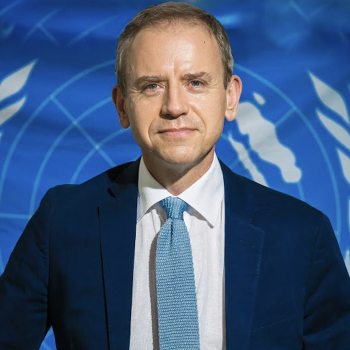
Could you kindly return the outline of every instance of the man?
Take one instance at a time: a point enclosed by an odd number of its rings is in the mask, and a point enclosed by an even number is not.
[[[122,128],[130,127],[142,151],[142,158],[135,162],[121,165],[81,185],[55,187],[48,192],[18,242],[0,281],[0,349],[38,349],[49,327],[53,327],[58,349],[228,349],[291,349],[348,349],[350,345],[350,282],[329,220],[321,213],[302,202],[264,187],[232,173],[215,155],[215,145],[221,134],[224,120],[235,120],[242,85],[238,76],[232,76],[233,61],[227,36],[221,25],[210,15],[190,4],[166,3],[142,11],[127,26],[119,39],[117,54],[117,72],[119,83],[112,92]],[[172,212],[181,208],[174,217]]]

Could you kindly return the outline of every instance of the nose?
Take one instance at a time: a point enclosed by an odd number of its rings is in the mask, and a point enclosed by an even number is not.
[[[161,108],[162,115],[168,118],[177,118],[182,115],[187,114],[189,110],[189,103],[185,88],[180,84],[178,86],[169,84],[163,98],[162,105],[162,110]]]

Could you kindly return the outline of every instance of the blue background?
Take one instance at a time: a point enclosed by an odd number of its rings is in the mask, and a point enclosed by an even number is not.
[[[189,2],[206,10],[218,18],[225,27],[230,38],[235,62],[234,72],[242,78],[244,88],[237,121],[225,125],[223,136],[217,147],[218,156],[236,172],[304,200],[327,214],[333,225],[347,266],[350,271],[349,253],[350,249],[350,113],[350,2],[345,0],[244,1],[231,1],[194,0]],[[116,82],[114,71],[115,50],[118,36],[130,19],[145,7],[160,2],[140,1],[39,1],[2,0],[0,7],[0,274],[20,234],[48,188],[61,183],[80,183],[115,165],[135,159],[141,154],[129,130],[123,130],[119,125],[117,115],[111,100],[111,88]],[[54,339],[50,330],[41,349],[55,349]]]

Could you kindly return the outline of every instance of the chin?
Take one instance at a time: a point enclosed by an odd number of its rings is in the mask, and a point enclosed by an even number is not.
[[[198,152],[194,152],[193,148],[189,149],[187,148],[189,147],[181,147],[181,148],[174,150],[171,151],[173,152],[168,152],[161,154],[160,155],[160,159],[161,158],[166,162],[173,165],[178,164],[178,165],[195,164],[201,161],[206,153],[203,154]]]

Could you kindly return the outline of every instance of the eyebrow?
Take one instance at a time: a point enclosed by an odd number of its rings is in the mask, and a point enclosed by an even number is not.
[[[199,79],[200,78],[204,78],[209,84],[212,80],[212,76],[209,73],[205,72],[200,72],[196,73],[188,73],[183,76],[182,80],[186,80],[186,81]]]
[[[135,82],[135,86],[139,86],[147,82],[153,82],[166,81],[167,79],[163,76],[158,76],[155,75],[151,76],[144,76],[137,78]]]
[[[163,82],[167,80],[168,79],[164,76],[153,75],[149,76],[142,76],[136,79],[135,82],[135,86],[139,86],[145,83],[150,82]],[[205,72],[197,72],[195,73],[188,73],[184,75],[181,79],[181,80],[186,81],[195,80],[201,78],[202,78],[206,79],[209,84],[212,80],[212,76],[209,73]]]

